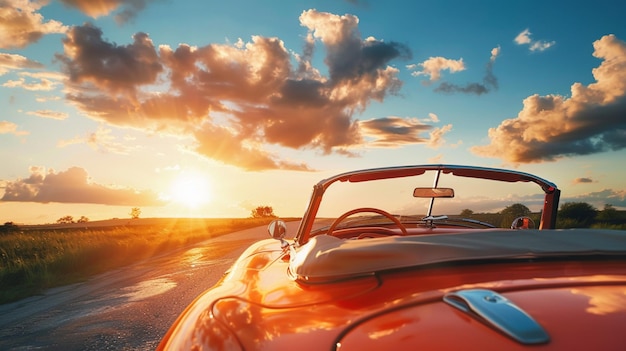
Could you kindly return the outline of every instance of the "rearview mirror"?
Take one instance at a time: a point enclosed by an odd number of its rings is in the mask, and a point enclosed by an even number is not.
[[[414,189],[413,196],[420,198],[454,198],[454,189],[450,188],[423,188],[419,187]]]

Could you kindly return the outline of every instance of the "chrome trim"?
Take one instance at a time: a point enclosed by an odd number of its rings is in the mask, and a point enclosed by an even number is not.
[[[512,302],[503,296],[491,290],[479,289],[468,289],[449,293],[444,296],[443,300],[450,305],[464,312],[482,322],[500,331],[519,342],[523,344],[540,344],[549,342],[550,338],[546,331],[529,315]]]

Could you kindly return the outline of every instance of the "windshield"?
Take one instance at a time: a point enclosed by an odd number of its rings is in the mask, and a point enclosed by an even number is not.
[[[440,170],[432,167],[423,171],[405,170],[386,180],[383,171],[367,174],[351,173],[344,177],[339,176],[325,183],[319,183],[326,187],[318,207],[309,208],[309,215],[314,215],[311,235],[325,233],[330,225],[340,219],[340,223],[335,223],[337,228],[361,226],[394,226],[394,218],[409,228],[424,226],[436,227],[489,228],[511,228],[517,218],[522,216],[526,218],[519,223],[530,228],[539,227],[548,187],[553,192],[558,192],[552,184],[539,178],[527,179],[526,174],[512,172],[512,176],[486,173],[478,173],[492,179],[480,179],[467,168],[459,170],[461,176],[453,175],[454,171]],[[364,209],[344,218],[340,217],[356,209]],[[366,209],[374,209],[383,211],[370,211]],[[430,190],[435,189],[443,188],[439,191]],[[315,192],[312,202],[316,199]]]

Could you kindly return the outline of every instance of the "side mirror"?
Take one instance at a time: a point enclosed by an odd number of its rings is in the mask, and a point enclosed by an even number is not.
[[[535,229],[535,224],[533,220],[529,217],[525,216],[521,216],[514,219],[511,225],[511,229]]]
[[[281,247],[285,247],[289,245],[284,239],[287,233],[287,228],[286,223],[282,220],[273,220],[268,226],[268,232],[270,236],[274,239],[281,241]]]

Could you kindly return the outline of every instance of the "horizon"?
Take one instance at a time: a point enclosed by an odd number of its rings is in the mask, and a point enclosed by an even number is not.
[[[626,157],[626,30],[622,17],[626,4],[606,0],[588,4],[530,1],[519,3],[466,2],[454,0],[426,4],[359,0],[292,2],[243,0],[235,3],[211,3],[191,1],[113,0],[103,4],[85,0],[39,2],[7,0],[0,7],[0,70],[0,96],[4,108],[0,118],[0,221],[27,224],[52,223],[66,215],[95,221],[124,217],[136,206],[149,218],[246,218],[256,206],[271,206],[280,217],[302,217],[313,186],[320,180],[347,171],[388,166],[439,163],[513,169],[533,174],[555,183],[562,190],[561,202],[586,202],[601,210],[605,203],[626,211],[626,170],[618,164]],[[471,196],[478,198],[485,189],[473,189]]]

